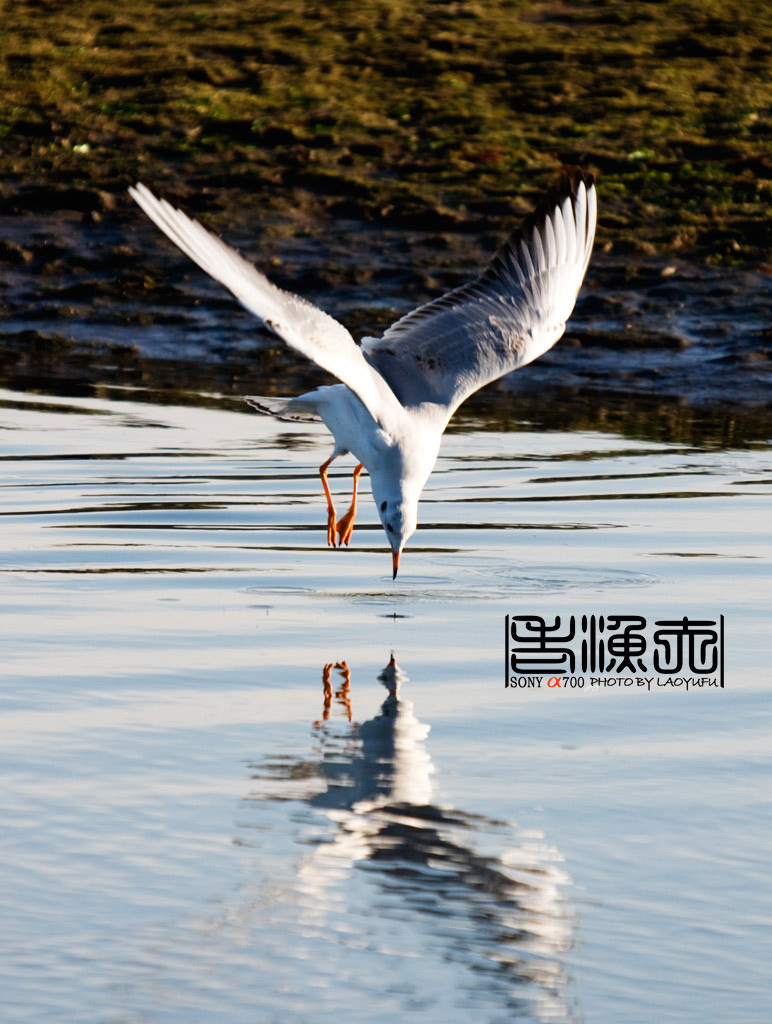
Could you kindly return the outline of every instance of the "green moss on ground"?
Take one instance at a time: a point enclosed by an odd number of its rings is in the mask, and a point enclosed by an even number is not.
[[[752,0],[669,0],[585,0],[578,4],[527,0],[334,0],[300,4],[278,0],[137,0],[128,7],[108,0],[7,0],[0,49],[0,206],[12,207],[21,186],[30,205],[57,204],[98,214],[114,194],[139,176],[189,198],[208,186],[231,218],[240,216],[245,203],[276,210],[310,207],[412,227],[475,229],[518,212],[565,161],[599,171],[602,207],[600,244],[616,251],[650,254],[663,249],[692,253],[716,263],[766,260],[772,237],[772,6]]]

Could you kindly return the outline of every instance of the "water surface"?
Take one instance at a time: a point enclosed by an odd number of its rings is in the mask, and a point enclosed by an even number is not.
[[[351,550],[330,552],[324,545],[324,504],[316,470],[330,449],[321,427],[280,424],[248,413],[2,392],[0,398],[1,605],[3,698],[0,874],[5,894],[0,963],[6,1020],[31,1022],[392,1021],[399,1015],[423,1021],[760,1022],[769,1004],[770,831],[768,662],[770,451],[633,440],[599,432],[465,429],[448,436],[421,506],[421,523],[396,582],[366,481]],[[727,683],[723,691],[505,691],[502,640],[504,615],[608,613],[727,616]],[[341,508],[347,500],[351,466],[340,460],[332,483]]]

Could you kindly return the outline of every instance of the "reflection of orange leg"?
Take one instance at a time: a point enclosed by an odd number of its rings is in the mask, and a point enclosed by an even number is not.
[[[327,539],[327,545],[335,547],[336,514],[327,480],[327,471],[332,461],[332,456],[319,467],[319,473],[321,478],[328,504]]]
[[[348,664],[344,661],[339,663],[328,663],[324,665],[322,672],[323,694],[323,703],[322,718],[314,723],[315,727],[321,727],[324,722],[329,720],[331,716],[333,696],[343,707],[349,722],[352,722],[352,714],[350,694],[351,673]],[[331,679],[331,674],[334,667],[342,677],[342,686],[333,693]]]
[[[333,666],[331,662],[324,666],[322,674],[323,688],[323,721],[328,720],[330,716],[332,697],[331,679],[330,679]],[[317,721],[316,726],[322,723]]]
[[[352,719],[352,713],[350,697],[350,691],[351,673],[347,663],[344,661],[340,663],[336,663],[335,667],[341,674],[343,678],[343,682],[341,688],[335,691],[335,697],[344,707],[349,723]]]
[[[359,463],[355,468],[353,476],[353,491],[351,504],[348,510],[338,522],[335,528],[339,535],[339,546],[344,545],[348,546],[352,534],[356,510],[358,478],[363,468],[363,464]]]

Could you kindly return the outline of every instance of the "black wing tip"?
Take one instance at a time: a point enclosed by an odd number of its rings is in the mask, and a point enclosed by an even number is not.
[[[583,183],[587,194],[595,187],[595,175],[575,165],[562,165],[558,182],[549,187],[535,207],[519,224],[498,252],[483,276],[496,275],[499,271],[503,260],[507,253],[518,250],[521,239],[529,244],[534,231],[540,229],[549,215],[569,197],[573,204],[578,198],[579,185]]]
[[[576,196],[578,191],[579,186],[582,182],[588,191],[595,185],[595,177],[593,173],[584,171],[580,166],[566,164],[561,167],[560,181],[557,186],[552,186],[564,198],[568,195]]]
[[[562,165],[559,181],[548,189],[531,213],[525,217],[519,228],[520,233],[529,233],[536,227],[542,224],[546,217],[552,213],[556,207],[562,205],[565,199],[570,197],[573,202],[577,199],[579,187],[583,183],[587,193],[595,186],[595,176],[590,172],[586,172],[580,167],[573,165]]]

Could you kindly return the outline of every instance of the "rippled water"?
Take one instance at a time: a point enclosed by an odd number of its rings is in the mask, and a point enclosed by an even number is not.
[[[132,401],[51,398],[2,392],[1,403],[2,808],[0,970],[5,1020],[44,1022],[341,1021],[671,1021],[760,1022],[768,1016],[770,947],[769,624],[771,454],[769,448],[714,450],[624,440],[598,433],[464,431],[447,437],[397,583],[366,484],[351,550],[328,551],[324,544],[324,504],[316,470],[330,446],[321,429],[215,409],[156,407]],[[726,689],[639,693],[504,690],[502,640],[505,613],[556,615],[588,612],[727,616]],[[351,482],[343,459],[333,481],[342,507]]]

